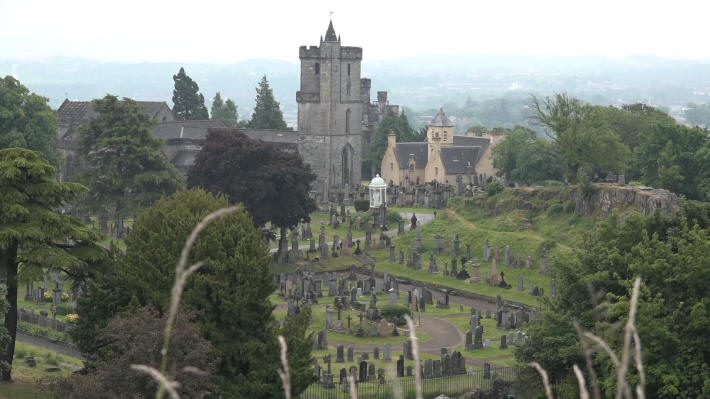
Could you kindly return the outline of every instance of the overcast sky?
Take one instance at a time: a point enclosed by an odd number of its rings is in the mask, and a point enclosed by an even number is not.
[[[0,58],[42,58],[59,55],[111,61],[158,61],[228,63],[253,58],[268,58],[298,62],[298,45],[317,45],[319,37],[324,34],[332,10],[334,26],[344,45],[363,47],[365,60],[378,60],[425,54],[486,53],[520,55],[610,55],[644,54],[678,58],[709,58],[710,0],[584,0],[536,0],[394,1],[390,0],[312,1],[233,0],[229,1],[199,0],[124,0],[118,1],[96,0],[0,0]]]

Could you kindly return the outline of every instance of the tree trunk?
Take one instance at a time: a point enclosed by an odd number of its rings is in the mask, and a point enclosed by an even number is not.
[[[11,381],[11,370],[15,347],[15,342],[17,330],[17,324],[18,304],[17,300],[18,290],[18,283],[17,279],[18,267],[17,258],[18,244],[16,240],[12,240],[6,249],[5,253],[5,257],[7,284],[7,289],[6,298],[10,306],[8,311],[5,315],[4,325],[8,332],[11,338],[6,350],[0,353],[0,361],[5,361],[11,366],[7,373],[2,373],[1,378],[4,381]]]

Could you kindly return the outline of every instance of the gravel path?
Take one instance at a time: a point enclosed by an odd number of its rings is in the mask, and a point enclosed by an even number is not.
[[[84,358],[80,351],[73,347],[68,345],[50,341],[44,338],[32,336],[18,331],[17,334],[17,341],[20,341],[46,349],[58,352],[65,355],[81,359],[83,360]]]

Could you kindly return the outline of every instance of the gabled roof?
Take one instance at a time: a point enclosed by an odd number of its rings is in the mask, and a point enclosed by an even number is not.
[[[222,121],[216,120],[192,120],[188,121],[173,121],[157,123],[152,128],[151,134],[155,137],[165,139],[187,139],[204,140],[207,134],[207,130],[210,128],[225,128],[226,126]]]
[[[490,145],[490,138],[483,137],[467,136],[459,136],[455,135],[453,138],[453,146],[474,146],[481,147],[478,154],[479,160],[487,150]],[[478,158],[476,161],[478,162]]]
[[[450,174],[471,174],[475,172],[475,166],[479,157],[480,147],[468,146],[443,146],[441,149],[441,158],[447,175]]]
[[[406,143],[397,143],[395,151],[399,169],[407,169],[410,155],[413,155],[415,162],[415,168],[420,169],[425,167],[428,161],[428,144],[425,142],[410,142]]]
[[[429,124],[429,126],[440,127],[453,127],[454,125],[452,121],[447,117],[443,110],[443,108],[440,108],[439,112],[434,117]]]
[[[325,41],[335,42],[339,40],[338,39],[336,35],[333,27],[332,20],[331,20],[327,29],[327,31],[325,37]]]
[[[82,124],[86,122],[97,115],[90,101],[73,101],[66,99],[60,106],[57,112],[58,122],[59,126],[74,126]],[[143,113],[155,118],[163,107],[170,109],[165,102],[147,101],[136,101]]]

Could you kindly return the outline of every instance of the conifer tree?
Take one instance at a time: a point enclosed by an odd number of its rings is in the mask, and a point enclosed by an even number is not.
[[[264,75],[256,89],[257,95],[255,108],[248,126],[255,129],[275,129],[286,130],[287,126],[283,118],[283,114],[280,108],[279,102],[275,100],[273,93],[265,76]]]
[[[68,202],[74,200],[85,191],[85,187],[75,183],[61,183],[55,181],[56,170],[39,152],[18,148],[0,149],[0,226],[0,272],[6,279],[6,299],[9,306],[0,319],[4,319],[4,326],[11,338],[8,344],[2,345],[4,334],[0,334],[0,345],[4,347],[0,354],[0,379],[9,381],[11,377],[11,366],[14,354],[17,325],[18,297],[18,271],[20,263],[27,267],[51,267],[75,276],[82,275],[90,261],[100,259],[103,251],[94,244],[99,236],[77,218],[57,211]]]
[[[152,136],[150,129],[153,122],[148,115],[140,112],[139,106],[135,101],[125,98],[120,102],[116,96],[108,95],[105,98],[93,101],[93,108],[99,114],[80,129],[79,152],[83,160],[81,175],[83,182],[91,189],[83,204],[104,217],[114,217],[119,225],[124,216],[135,214],[139,207],[149,205],[163,195],[172,193],[183,186],[183,179],[161,151],[162,141]]]
[[[177,120],[204,120],[209,119],[208,111],[204,103],[204,96],[199,91],[199,86],[185,73],[184,68],[181,67],[177,75],[173,75],[174,84],[173,99],[173,112]]]
[[[238,114],[236,105],[230,98],[223,102],[220,92],[217,92],[213,100],[211,108],[211,120],[220,120],[228,127],[234,128],[237,127],[238,121]]]

